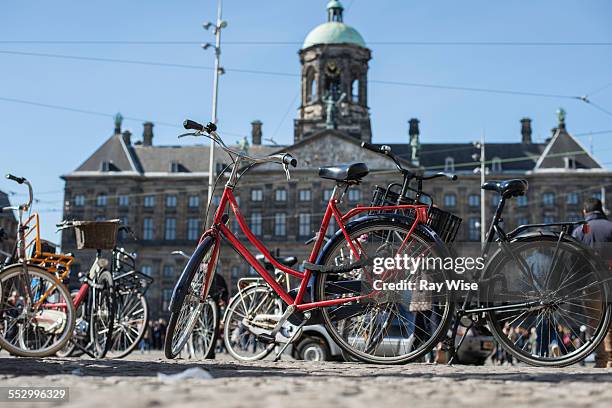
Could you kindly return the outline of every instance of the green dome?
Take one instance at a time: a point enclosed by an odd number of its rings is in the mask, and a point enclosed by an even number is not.
[[[342,22],[331,21],[320,25],[313,29],[306,37],[303,44],[302,49],[304,49],[317,44],[354,44],[366,48],[365,41],[358,31]]]

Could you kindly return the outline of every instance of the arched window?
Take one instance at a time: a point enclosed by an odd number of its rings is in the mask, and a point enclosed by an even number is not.
[[[354,103],[359,103],[360,99],[359,90],[360,82],[358,79],[354,79],[351,84],[351,101]]]
[[[311,102],[315,101],[317,97],[317,88],[316,83],[315,72],[312,68],[308,70],[306,77],[306,101]]]
[[[502,171],[502,162],[500,158],[498,157],[494,157],[492,160],[492,172],[497,173],[503,172]]]
[[[454,172],[455,168],[454,162],[454,158],[450,157],[447,157],[445,160],[445,164],[444,171],[447,172]]]

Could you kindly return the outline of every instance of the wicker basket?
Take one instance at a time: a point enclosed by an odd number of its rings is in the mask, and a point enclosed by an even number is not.
[[[107,221],[74,221],[77,249],[84,249],[109,250],[114,248],[116,244],[118,229],[120,225],[120,220],[111,220]]]
[[[430,205],[428,212],[428,220],[427,225],[439,235],[442,240],[447,243],[453,242],[461,225],[462,219],[450,213]],[[391,190],[391,187],[384,188],[377,185],[374,190],[371,206],[389,206],[398,205],[399,193]],[[399,204],[404,205],[412,205],[416,204],[415,199],[408,197],[402,197]],[[403,210],[404,215],[413,219],[415,218],[414,210]]]

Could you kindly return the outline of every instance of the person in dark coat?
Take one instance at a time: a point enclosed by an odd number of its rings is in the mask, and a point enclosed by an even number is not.
[[[574,237],[595,250],[599,256],[603,258],[607,265],[610,265],[610,260],[612,260],[612,221],[608,220],[604,212],[602,203],[599,199],[593,198],[589,198],[584,202],[583,209],[583,213],[589,228],[578,227],[573,233]],[[603,344],[596,351],[596,367],[602,368],[605,367],[612,368],[612,325],[608,331]]]

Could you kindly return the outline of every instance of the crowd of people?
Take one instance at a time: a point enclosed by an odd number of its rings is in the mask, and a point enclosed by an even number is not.
[[[149,320],[145,334],[140,344],[140,348],[141,352],[148,352],[151,350],[159,350],[163,349],[164,345],[165,338],[167,326],[167,322],[161,318],[157,320]]]

